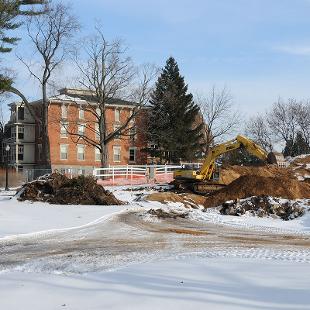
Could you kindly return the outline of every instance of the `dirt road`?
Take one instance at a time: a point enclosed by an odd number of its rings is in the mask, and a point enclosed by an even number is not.
[[[235,256],[273,258],[286,259],[310,262],[310,237],[306,236],[275,234],[244,229],[199,222],[188,219],[150,219],[145,210],[139,211],[128,211],[120,213],[87,225],[70,229],[50,231],[4,238],[0,239],[0,270],[9,270],[14,269],[30,271],[63,272],[85,272],[115,268],[136,262],[189,254],[207,256]]]

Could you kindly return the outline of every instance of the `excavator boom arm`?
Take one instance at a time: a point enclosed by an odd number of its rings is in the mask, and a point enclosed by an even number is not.
[[[239,135],[234,139],[226,142],[215,146],[210,150],[200,170],[197,175],[197,178],[204,180],[211,180],[215,167],[215,160],[221,155],[230,151],[237,149],[244,148],[251,154],[257,157],[262,160],[267,161],[268,155],[266,151],[261,148],[261,147],[251,140],[241,135]]]

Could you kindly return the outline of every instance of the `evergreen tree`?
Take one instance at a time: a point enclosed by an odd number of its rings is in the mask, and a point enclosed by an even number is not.
[[[302,133],[300,132],[298,132],[296,136],[296,138],[292,147],[292,156],[296,156],[304,154],[308,154],[310,150],[309,146],[303,137]]]
[[[293,141],[292,137],[288,140],[284,149],[283,154],[285,156],[296,156],[310,153],[310,147],[308,143],[305,140],[301,132],[297,132],[296,137]]]
[[[0,0],[0,42],[1,40],[0,51],[1,53],[5,52],[9,52],[13,49],[11,45],[16,43],[19,38],[7,36],[6,33],[7,31],[14,30],[22,24],[15,19],[19,16],[26,15],[42,14],[42,11],[37,11],[32,9],[28,10],[23,10],[23,6],[38,4],[44,4],[47,0]]]
[[[170,57],[167,61],[157,82],[155,89],[152,94],[150,102],[151,106],[150,116],[148,129],[149,133],[149,138],[158,148],[151,154],[157,156],[162,160],[170,162],[179,162],[180,159],[187,160],[193,160],[197,154],[201,149],[202,130],[203,124],[199,121],[197,125],[199,107],[194,103],[192,94],[188,92],[188,87],[184,81],[184,77],[180,75],[179,68],[174,58]]]
[[[294,142],[292,137],[290,137],[290,138],[286,143],[285,147],[283,151],[283,155],[286,157],[287,156],[293,156],[292,154],[293,146]]]
[[[32,8],[24,10],[23,8],[27,6],[36,4],[43,5],[47,0],[0,0],[0,53],[9,53],[12,49],[12,45],[16,44],[19,38],[13,36],[9,36],[7,33],[18,28],[22,23],[16,19],[20,16],[39,14],[43,14],[44,10],[36,10]],[[12,81],[2,72],[0,72],[0,90],[6,90],[10,86]]]

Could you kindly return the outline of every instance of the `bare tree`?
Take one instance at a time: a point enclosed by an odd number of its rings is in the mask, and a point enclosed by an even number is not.
[[[291,98],[285,103],[280,97],[277,102],[273,104],[272,110],[268,113],[267,122],[268,120],[268,125],[270,129],[274,135],[279,141],[283,139],[286,144],[289,140],[294,140],[299,129],[298,122],[298,113],[300,107],[296,100]]]
[[[273,136],[266,119],[268,115],[259,115],[257,116],[249,118],[251,119],[247,122],[245,130],[246,135],[247,135],[260,145],[266,150],[272,153],[273,149],[274,140],[273,142]]]
[[[204,120],[206,124],[206,141],[207,149],[215,143],[220,141],[235,131],[240,120],[239,115],[234,109],[231,95],[229,91],[225,88],[218,90],[214,85],[206,96],[198,95],[196,100],[201,110]]]
[[[134,65],[130,57],[126,54],[127,51],[120,40],[112,41],[108,41],[104,36],[100,29],[96,27],[96,35],[86,40],[83,52],[85,53],[87,61],[83,63],[80,55],[77,51],[74,58],[80,74],[79,84],[91,94],[91,100],[87,101],[84,109],[91,113],[93,120],[84,123],[85,131],[91,132],[92,135],[81,134],[76,130],[77,124],[69,124],[68,128],[68,132],[76,144],[81,141],[93,146],[99,150],[100,154],[101,163],[103,167],[107,165],[108,151],[107,144],[116,137],[130,136],[135,128],[135,120],[141,109],[149,101],[149,97],[154,79],[157,73],[155,67],[151,65],[145,65],[139,68]],[[133,102],[131,110],[124,119],[122,119],[118,127],[112,129],[107,119],[107,105],[115,103],[120,98]]]
[[[35,15],[30,17],[26,25],[27,27],[27,32],[36,53],[40,58],[39,65],[25,61],[24,58],[19,56],[19,58],[25,65],[32,76],[38,81],[42,91],[42,113],[41,117],[36,114],[36,119],[40,118],[40,123],[42,127],[42,152],[46,157],[46,165],[50,167],[50,154],[48,132],[48,108],[49,104],[47,90],[48,92],[48,85],[51,77],[56,68],[60,66],[68,53],[71,41],[70,40],[79,28],[79,25],[76,18],[71,13],[71,9],[69,6],[59,3],[50,1],[47,3],[46,14],[44,15]],[[27,107],[31,109],[28,103]],[[35,114],[32,110],[31,114]]]

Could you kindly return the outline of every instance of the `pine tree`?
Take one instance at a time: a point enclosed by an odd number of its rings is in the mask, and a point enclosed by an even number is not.
[[[292,153],[293,146],[294,142],[292,137],[290,137],[290,138],[286,143],[285,147],[283,151],[283,155],[286,157],[287,156],[293,156]]]
[[[28,10],[23,10],[23,6],[38,4],[44,4],[46,0],[0,0],[0,38],[1,44],[0,49],[0,53],[9,52],[13,49],[11,45],[16,43],[19,39],[15,37],[11,37],[6,35],[7,30],[8,31],[17,29],[21,24],[20,22],[16,21],[17,16],[39,14],[43,11],[36,11],[32,9]]]
[[[20,16],[39,14],[43,14],[44,10],[37,10],[32,8],[28,10],[23,10],[24,6],[27,6],[36,4],[43,5],[47,0],[0,0],[0,53],[7,53],[11,51],[14,44],[16,44],[19,38],[12,36],[8,36],[7,32],[17,29],[22,23],[16,19]],[[0,75],[0,91],[8,89],[12,83],[11,79],[2,72]]]
[[[180,75],[179,68],[174,58],[170,57],[167,61],[157,82],[150,101],[151,107],[149,123],[149,138],[157,147],[157,151],[154,155],[159,156],[161,160],[172,162],[178,162],[181,160],[193,160],[201,148],[200,144],[202,137],[202,128],[203,124],[200,122],[196,124],[198,118],[199,108],[194,102],[192,94],[188,92],[188,87],[184,81],[184,77]]]
[[[307,143],[303,137],[302,133],[300,132],[298,132],[296,136],[296,138],[292,147],[292,156],[296,156],[304,154],[308,154],[310,151],[309,145]]]

